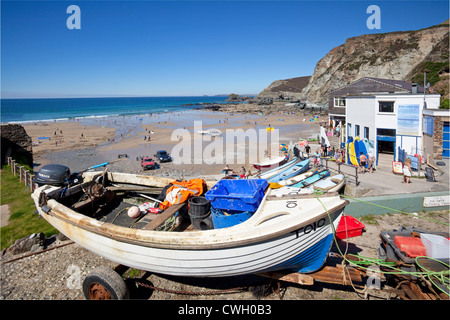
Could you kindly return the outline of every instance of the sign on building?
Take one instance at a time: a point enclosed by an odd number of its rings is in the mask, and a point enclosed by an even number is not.
[[[420,116],[420,108],[419,104],[411,104],[407,105],[398,105],[397,126],[397,135],[402,135],[417,136],[421,135],[420,128],[420,122],[419,124]]]

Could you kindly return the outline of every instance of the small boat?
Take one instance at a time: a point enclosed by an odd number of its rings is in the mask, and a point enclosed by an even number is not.
[[[338,192],[345,184],[346,179],[344,174],[339,173],[322,179],[313,184],[313,185],[307,188],[313,192],[314,190],[318,190],[326,192]]]
[[[255,213],[247,220],[239,224],[226,228],[203,230],[188,229],[169,231],[157,231],[157,227],[164,223],[164,219],[177,213],[186,203],[174,204],[158,214],[149,213],[139,220],[133,220],[126,214],[121,214],[132,199],[132,195],[149,194],[158,194],[164,186],[171,182],[171,179],[115,172],[83,172],[82,182],[69,186],[41,186],[34,190],[32,196],[39,214],[62,233],[75,242],[96,254],[116,263],[141,270],[168,275],[198,277],[219,277],[250,274],[280,270],[287,270],[306,273],[315,271],[322,267],[330,249],[333,237],[333,232],[337,227],[345,207],[349,202],[343,199],[336,193],[328,193],[321,196],[320,201],[313,195],[296,196],[279,199],[272,196],[270,188],[265,193]]]
[[[305,179],[320,171],[312,169],[288,179],[282,180],[278,182],[277,183],[282,186],[290,186],[300,182]]]
[[[308,158],[286,169],[274,176],[266,180],[270,183],[277,182],[291,178],[303,173],[309,169],[309,165],[310,159]]]
[[[258,163],[253,164],[254,167],[259,170],[276,167],[278,167],[282,165],[287,162],[287,158],[284,156],[279,156],[281,157],[269,158],[268,158]]]
[[[309,194],[314,193],[317,189],[317,191],[328,192],[338,192],[345,184],[345,174],[336,174],[336,175],[325,177],[318,180],[310,184],[305,184],[305,187],[285,187],[274,190],[273,195],[279,197],[287,196],[288,195]]]
[[[259,174],[258,177],[259,178],[264,179],[268,179],[277,174],[301,161],[299,158],[295,157],[291,160],[292,161],[287,162],[282,165],[278,167],[273,168],[264,172]]]
[[[324,171],[319,171],[315,173],[311,176],[293,185],[290,186],[296,188],[301,188],[306,187],[316,182],[325,177],[329,176],[330,173],[329,170],[322,170]]]

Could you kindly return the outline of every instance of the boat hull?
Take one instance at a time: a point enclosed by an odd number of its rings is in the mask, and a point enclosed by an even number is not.
[[[254,164],[253,166],[258,170],[273,168],[280,166],[286,163],[288,159],[285,157],[280,157],[278,158],[277,158],[272,161],[267,161],[259,163]]]
[[[134,243],[122,241],[83,229],[50,215],[44,214],[44,218],[57,229],[79,245],[96,254],[116,263],[141,270],[168,275],[195,277],[216,277],[233,276],[281,270],[291,270],[296,272],[307,273],[317,271],[325,262],[333,237],[333,232],[328,217],[321,217],[291,232],[269,240],[247,245],[214,249],[172,249],[152,247]],[[336,229],[343,210],[332,213],[333,228]]]
[[[289,168],[284,170],[278,174],[266,180],[270,183],[274,182],[274,183],[292,178],[305,172],[309,169],[309,158]]]
[[[291,167],[293,166],[301,160],[297,158],[294,158],[294,159],[281,165],[266,171],[258,175],[260,179],[268,179],[278,174],[286,169]]]
[[[313,195],[287,197],[279,199],[271,195],[270,188],[266,193],[257,211],[247,220],[237,225],[227,228],[197,231],[174,232],[129,228],[98,220],[73,210],[52,198],[52,194],[61,194],[61,189],[48,189],[45,185],[35,190],[32,197],[40,215],[63,234],[81,246],[107,259],[126,266],[155,273],[179,276],[200,277],[217,277],[241,275],[288,269],[300,272],[312,272],[320,268],[325,261],[329,248],[330,239],[339,222],[343,211],[349,201],[341,199],[337,194],[323,195],[319,200]],[[144,185],[164,185],[167,181],[160,181],[148,176],[138,176],[119,173],[108,173],[108,180],[117,183],[134,181]],[[41,192],[48,194],[43,196]]]

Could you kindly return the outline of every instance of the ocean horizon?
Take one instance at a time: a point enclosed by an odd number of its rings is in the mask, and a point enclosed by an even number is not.
[[[172,96],[168,97],[113,97],[79,98],[47,98],[1,99],[1,110],[0,123],[24,123],[37,122],[60,121],[118,116],[135,115],[154,113],[162,113],[193,109],[199,107],[203,104],[216,103],[226,103],[227,96]]]

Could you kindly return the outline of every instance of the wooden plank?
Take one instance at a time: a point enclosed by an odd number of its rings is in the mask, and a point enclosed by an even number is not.
[[[362,277],[361,272],[354,268],[349,267],[345,271],[340,264],[335,266],[325,266],[320,270],[310,275],[317,281],[326,283],[341,284],[345,284],[350,285],[350,280],[351,282],[362,283]],[[346,280],[344,282],[344,274]],[[349,275],[351,279],[348,280]]]
[[[107,189],[114,192],[126,191],[125,192],[136,192],[147,193],[145,192],[156,194],[162,193],[161,192],[163,188],[157,187],[136,186],[109,186],[105,188]]]
[[[419,300],[420,298],[416,296],[416,295],[411,289],[409,285],[405,283],[404,282],[401,286],[401,290],[402,288],[408,298],[414,300]]]
[[[359,285],[359,283],[362,283],[362,276],[361,272],[354,268],[349,267],[345,274],[347,280],[344,284],[343,269],[341,265],[337,265],[335,266],[324,266],[321,270],[308,274],[294,273],[272,272],[258,273],[258,275],[288,282],[304,285],[313,285],[315,281],[326,283],[330,283],[344,285],[342,284],[351,285],[350,279],[347,279],[350,273],[351,280],[354,285]]]
[[[298,273],[294,273],[272,272],[266,272],[264,273],[259,273],[256,275],[267,277],[273,279],[284,281],[297,284],[306,285],[313,285],[314,283],[314,278],[310,275]]]
[[[417,285],[417,284],[410,282],[409,285],[410,288],[415,295],[421,300],[433,300],[430,297],[423,292],[422,291]]]
[[[144,227],[141,229],[150,230],[154,230],[168,219],[174,214],[188,204],[186,202],[178,204],[175,204],[166,209],[164,212],[159,215],[148,224]]]

